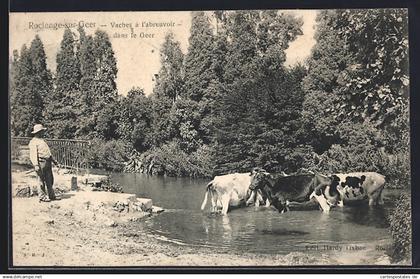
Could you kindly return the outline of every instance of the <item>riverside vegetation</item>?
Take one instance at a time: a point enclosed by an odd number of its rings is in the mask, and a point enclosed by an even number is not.
[[[89,36],[79,27],[77,34],[66,28],[56,58],[57,66],[54,73],[47,67],[45,51],[40,37],[36,36],[30,45],[14,51],[10,68],[11,129],[14,136],[28,136],[34,123],[43,123],[48,127],[49,137],[93,140],[88,160],[91,166],[116,171],[129,171],[172,176],[208,177],[235,171],[247,171],[257,165],[269,171],[295,172],[302,167],[322,172],[377,171],[387,176],[387,187],[399,188],[408,193],[410,188],[410,171],[408,47],[408,15],[405,9],[360,10],[320,10],[316,20],[316,43],[306,63],[285,67],[287,47],[302,33],[303,20],[290,14],[273,11],[237,11],[193,12],[188,51],[184,55],[172,32],[167,34],[160,50],[161,69],[156,76],[153,94],[146,96],[142,88],[134,88],[127,92],[116,92],[117,63],[108,34],[100,30]],[[410,226],[409,217],[396,210],[395,216],[390,218],[393,235],[397,241],[409,237],[399,229],[401,221]],[[405,253],[410,241],[402,241],[395,248]]]

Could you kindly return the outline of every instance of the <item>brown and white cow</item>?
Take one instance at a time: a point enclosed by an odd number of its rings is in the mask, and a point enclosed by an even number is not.
[[[383,204],[382,193],[385,182],[385,176],[375,172],[355,172],[343,174],[340,173],[327,176],[331,183],[323,188],[313,192],[310,198],[314,198],[317,200],[324,211],[329,211],[330,206],[336,206],[343,207],[345,201],[349,201],[362,200],[368,198],[370,207],[371,206],[379,204]]]
[[[217,209],[221,207],[221,214],[226,215],[230,206],[236,206],[234,207],[245,205],[246,200],[248,199],[251,191],[249,189],[253,175],[253,172],[249,172],[247,173],[236,173],[223,175],[214,177],[212,181],[207,184],[206,192],[204,198],[201,208],[203,211],[207,203],[208,197],[210,193],[212,206],[211,207],[211,211],[217,211]],[[261,195],[257,198],[261,201]]]

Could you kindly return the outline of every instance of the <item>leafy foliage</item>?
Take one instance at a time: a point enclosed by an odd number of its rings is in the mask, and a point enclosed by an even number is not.
[[[36,36],[29,49],[24,45],[21,50],[20,56],[15,52],[13,63],[13,69],[11,93],[11,103],[12,133],[17,136],[29,136],[34,124],[39,123],[43,120],[43,109],[47,97],[51,92],[52,88],[50,72],[46,69],[46,58],[42,42],[38,36]]]
[[[80,79],[81,77],[79,61],[75,51],[76,47],[76,42],[73,34],[69,28],[65,29],[59,52],[57,54],[57,65],[55,87],[45,111],[47,126],[50,127],[49,132],[49,137],[60,138],[73,138],[77,129],[77,120],[80,115],[80,106],[79,101],[82,97],[79,88]]]
[[[117,137],[127,142],[132,143],[134,149],[138,151],[142,152],[150,148],[150,144],[148,141],[147,136],[151,131],[151,123],[152,119],[151,115],[152,111],[152,104],[151,99],[146,97],[142,89],[138,88],[133,88],[128,92],[127,96],[120,99],[118,109],[118,124],[116,129]]]
[[[393,121],[407,103],[409,81],[408,74],[408,20],[407,9],[373,9],[371,10],[348,10],[341,12],[341,19],[338,30],[347,44],[349,50],[355,59],[354,64],[347,68],[343,75],[343,83],[342,94],[350,98],[345,107],[340,107],[341,112],[357,119],[369,119],[382,127],[388,123]]]
[[[80,114],[78,129],[76,132],[76,136],[80,138],[86,138],[94,129],[94,120],[92,112],[95,92],[94,91],[94,83],[97,67],[94,54],[94,38],[90,35],[86,35],[83,28],[78,28],[79,36],[79,44],[77,50],[77,54],[80,65],[81,78],[80,79],[80,90],[82,93],[81,100]]]
[[[280,167],[287,169],[291,166],[285,165],[285,157],[297,143],[291,139],[299,128],[299,123],[303,94],[299,84],[304,74],[303,68],[287,69],[283,66],[285,59],[285,52],[290,41],[296,38],[301,32],[300,27],[303,23],[292,17],[271,11],[258,12],[254,11],[238,11],[230,13],[227,19],[229,23],[227,30],[230,43],[227,46],[226,65],[224,69],[224,78],[225,84],[220,109],[221,120],[217,132],[217,139],[216,154],[217,162],[216,173],[224,173],[232,171],[245,171],[257,165],[273,170]]]
[[[206,146],[202,146],[196,151],[190,154],[188,154],[181,149],[180,144],[173,140],[172,142],[165,144],[158,148],[153,148],[149,150],[141,155],[141,160],[143,164],[144,172],[147,173],[156,175],[179,176],[202,177],[210,177],[212,174],[212,150]]]
[[[124,162],[128,160],[130,152],[130,146],[126,142],[119,140],[110,140],[106,141],[100,140],[94,140],[91,144],[87,157],[88,164],[93,168],[99,168],[104,169],[110,171],[122,171],[124,166]]]
[[[395,202],[396,205],[392,213],[389,218],[390,225],[390,229],[393,240],[393,246],[392,257],[395,262],[411,258],[412,245],[411,212],[411,199],[410,195],[406,194],[401,194],[399,198]]]
[[[163,44],[161,50],[160,56],[161,68],[157,77],[156,84],[153,93],[158,98],[169,98],[173,102],[180,96],[183,84],[183,79],[182,75],[183,65],[182,67],[184,56],[180,48],[180,43],[174,39],[174,34],[170,32],[166,36]]]

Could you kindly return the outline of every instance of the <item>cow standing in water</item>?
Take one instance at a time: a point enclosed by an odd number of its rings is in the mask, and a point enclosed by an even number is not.
[[[335,174],[330,176],[326,176],[318,173],[314,173],[305,175],[292,175],[287,177],[261,172],[253,176],[250,187],[250,191],[261,191],[263,199],[267,199],[279,212],[283,212],[289,209],[304,210],[308,210],[320,207],[324,212],[328,212],[332,206],[344,206],[344,201],[359,200],[369,198],[369,205],[382,204],[382,193],[385,181],[384,176],[374,172],[366,172],[342,174]]]
[[[310,196],[320,201],[321,208],[325,211],[329,211],[330,207],[335,206],[344,207],[344,201],[359,201],[368,198],[370,206],[380,205],[383,204],[382,194],[385,182],[385,176],[382,175],[375,172],[353,172],[355,173],[339,174],[334,174],[326,177],[332,182],[323,189],[316,191]]]
[[[313,173],[287,175],[283,173],[277,173],[257,172],[253,177],[250,187],[252,193],[247,203],[251,203],[255,193],[260,192],[263,200],[267,200],[266,204],[272,205],[280,212],[284,212],[289,209],[300,210],[318,209],[318,203],[310,198],[311,193],[318,187],[329,184],[330,180],[324,180]],[[319,183],[324,182],[324,185]]]
[[[249,196],[250,192],[249,188],[254,172],[250,172],[246,173],[236,173],[223,175],[214,177],[212,181],[207,184],[206,192],[204,198],[201,208],[203,211],[207,203],[209,193],[211,197],[211,211],[213,212],[218,210],[218,208],[221,208],[221,214],[226,215],[228,211],[229,207],[235,206],[236,207],[244,205]],[[257,195],[257,200],[261,201],[261,195]]]
[[[338,202],[338,206],[344,206],[344,200],[360,200],[365,198],[369,198],[369,205],[371,206],[381,204],[383,204],[382,193],[384,188],[385,180],[385,176],[382,175],[375,172],[353,172],[355,173],[339,174],[335,174],[331,176],[332,181],[331,188],[336,188],[339,193],[340,199]]]

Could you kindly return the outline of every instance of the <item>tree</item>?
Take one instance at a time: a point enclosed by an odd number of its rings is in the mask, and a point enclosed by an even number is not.
[[[295,119],[300,117],[302,95],[296,88],[290,80],[294,74],[284,68],[285,54],[289,42],[295,39],[301,32],[302,21],[288,15],[280,14],[274,11],[238,11],[229,14],[227,28],[229,41],[224,78],[224,93],[221,109],[223,118],[218,129],[218,156],[218,172],[226,172],[235,170],[244,171],[258,165],[273,170],[281,167],[286,168],[283,155],[297,144],[294,140],[290,141],[284,136],[296,129],[292,124]],[[293,111],[288,114],[279,115],[279,111],[285,112],[289,105]],[[304,74],[298,74],[296,79],[301,79]]]
[[[117,132],[119,137],[132,145],[137,151],[142,152],[151,147],[149,143],[146,140],[151,128],[151,100],[145,96],[143,89],[139,88],[132,88],[128,93],[126,97],[122,97],[119,102],[119,112]]]
[[[52,75],[50,71],[47,67],[45,50],[42,42],[39,36],[37,34],[34,39],[31,43],[30,50],[29,49],[33,68],[35,75],[34,74],[36,89],[33,90],[38,90],[43,100],[43,108],[47,105],[53,89],[52,82]]]
[[[93,94],[89,98],[91,102],[92,123],[96,130],[92,132],[92,137],[97,137],[103,139],[110,139],[116,137],[115,108],[118,94],[115,81],[117,74],[117,63],[111,43],[106,32],[99,30],[95,32],[95,36],[93,40],[93,52],[95,59],[95,67],[96,71],[93,80],[90,84],[92,87],[89,93]]]
[[[340,91],[341,99],[347,98],[346,106],[340,108],[341,112],[346,114],[358,121],[363,121],[367,119],[374,121],[377,127],[384,128],[392,124],[408,105],[409,86],[408,59],[408,15],[406,9],[372,9],[370,10],[347,10],[340,12],[341,19],[337,29],[347,44],[349,50],[355,59],[354,64],[347,68],[344,74],[342,90]]]
[[[181,95],[183,84],[183,62],[184,56],[180,48],[180,43],[175,40],[173,33],[169,32],[166,36],[160,52],[160,56],[161,68],[158,74],[155,87],[152,93],[158,98],[164,97],[169,98],[173,102]]]
[[[151,98],[152,108],[152,130],[145,140],[154,146],[159,146],[163,143],[172,139],[176,136],[176,132],[178,127],[174,127],[171,123],[171,110],[175,102],[182,94],[181,94],[183,86],[183,62],[184,56],[180,48],[179,42],[175,41],[173,33],[168,33],[166,36],[161,48],[160,55],[161,66]]]
[[[338,95],[341,74],[347,68],[354,63],[353,58],[349,52],[344,41],[340,36],[335,28],[336,24],[339,19],[339,12],[336,10],[326,10],[320,12],[317,17],[317,29],[315,35],[316,43],[312,50],[311,56],[308,62],[308,73],[303,81],[303,85],[305,93],[305,100],[303,106],[303,120],[306,127],[308,138],[317,153],[321,153],[329,149],[330,146],[337,141],[336,127],[341,123],[338,115],[340,111],[332,109],[340,103]]]
[[[178,102],[177,107],[183,111],[178,113],[178,116],[183,115],[184,122],[181,121],[178,125],[179,129],[179,136],[182,142],[181,146],[187,151],[191,151],[197,149],[200,145],[212,143],[213,137],[214,103],[218,93],[216,88],[217,84],[216,67],[213,63],[219,63],[216,59],[220,58],[217,52],[221,50],[221,45],[216,45],[216,38],[213,32],[210,22],[209,14],[201,11],[192,13],[192,21],[191,32],[188,51],[185,57],[185,83],[182,97],[189,99]],[[190,111],[193,107],[196,111]],[[191,112],[186,115],[187,110]]]
[[[13,136],[15,132],[14,125],[14,114],[13,110],[15,109],[16,95],[17,94],[16,89],[16,81],[18,73],[19,59],[19,54],[17,50],[13,50],[13,55],[10,61],[9,60],[10,65],[9,70],[9,92],[11,111],[10,117],[11,131]]]
[[[185,57],[185,81],[184,90],[182,96],[186,96],[192,100],[199,102],[206,94],[206,90],[210,83],[210,81],[214,79],[214,72],[212,68],[212,57],[214,46],[215,38],[214,38],[209,19],[205,12],[201,11],[196,12],[192,12],[192,24],[190,33],[188,53]]]
[[[79,86],[81,77],[79,61],[76,52],[76,42],[73,34],[70,29],[66,28],[64,32],[59,51],[56,58],[57,64],[56,77],[55,84],[56,84],[54,92],[46,112],[49,122],[51,136],[58,138],[74,138],[78,127],[78,119],[81,114],[80,108],[81,104],[80,102],[82,97]]]
[[[96,93],[94,97],[95,105],[100,108],[104,103],[109,103],[116,100],[117,92],[115,80],[117,75],[117,63],[111,43],[108,36],[106,32],[98,30],[95,33],[93,48],[93,51],[95,59],[96,69],[96,73],[93,84],[94,92]]]
[[[78,129],[76,133],[77,137],[88,137],[91,132],[94,131],[94,119],[92,116],[92,109],[94,102],[94,97],[95,93],[94,88],[94,81],[97,67],[95,58],[94,53],[94,41],[91,35],[86,35],[83,28],[78,28],[79,34],[79,39],[78,50],[77,54],[80,65],[81,78],[80,79],[81,105],[81,114]]]
[[[27,49],[26,45],[23,45],[19,58],[15,55],[15,60],[14,64],[13,87],[11,108],[11,112],[13,121],[12,130],[13,128],[13,134],[17,136],[29,136],[34,124],[42,122],[42,118],[43,100],[41,95],[41,91],[37,90],[39,79],[34,69],[31,53],[31,49]]]

